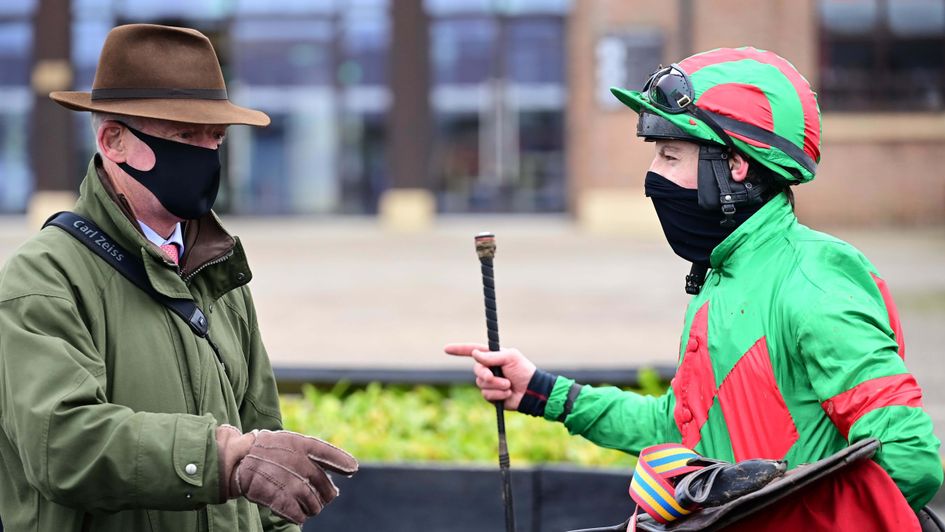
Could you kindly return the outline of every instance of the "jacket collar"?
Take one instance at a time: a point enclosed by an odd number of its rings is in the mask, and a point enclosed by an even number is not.
[[[225,231],[216,215],[212,211],[199,219],[187,221],[183,225],[185,252],[181,258],[179,272],[142,233],[127,198],[115,190],[110,178],[102,166],[100,156],[95,155],[89,165],[87,173],[80,187],[80,197],[75,208],[76,212],[91,219],[120,245],[130,251],[139,250],[155,289],[171,297],[189,297],[180,281],[188,282],[199,274],[207,279],[211,295],[215,298],[248,282],[252,277],[240,241]],[[171,274],[176,280],[170,279],[167,274]]]
[[[710,255],[710,264],[713,269],[723,269],[734,266],[741,258],[750,254],[755,249],[784,232],[788,228],[797,223],[797,219],[785,193],[781,193],[770,200],[749,218],[715,248]]]

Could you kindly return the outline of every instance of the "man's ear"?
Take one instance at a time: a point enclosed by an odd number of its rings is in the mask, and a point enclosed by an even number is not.
[[[97,133],[97,142],[102,156],[117,164],[126,162],[127,158],[127,146],[123,135],[124,129],[121,124],[113,120],[105,120],[99,127]]]
[[[734,150],[729,158],[729,162],[732,178],[735,182],[742,182],[746,179],[749,163],[747,159],[742,154]]]

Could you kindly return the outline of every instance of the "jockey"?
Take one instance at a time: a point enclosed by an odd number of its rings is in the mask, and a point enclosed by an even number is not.
[[[712,50],[655,71],[641,91],[613,88],[614,95],[639,115],[637,135],[654,144],[656,154],[645,178],[645,193],[652,200],[666,238],[675,253],[693,264],[685,289],[693,296],[686,311],[677,372],[668,393],[657,398],[609,387],[583,386],[568,378],[541,371],[515,348],[489,352],[485,346],[455,343],[445,347],[447,354],[475,357],[477,382],[486,400],[503,401],[505,408],[563,423],[569,431],[604,446],[636,454],[651,445],[674,442],[707,457],[735,462],[753,458],[785,460],[791,467],[820,460],[859,440],[876,437],[882,444],[873,461],[902,508],[920,509],[942,485],[943,468],[930,417],[922,409],[920,388],[905,364],[905,346],[896,308],[884,279],[860,251],[843,241],[798,223],[791,186],[813,180],[820,157],[821,118],[815,92],[791,63],[771,52],[748,47]],[[863,499],[838,497],[837,505],[863,504]],[[505,377],[494,377],[488,367],[500,366]],[[880,488],[867,498],[890,496]]]

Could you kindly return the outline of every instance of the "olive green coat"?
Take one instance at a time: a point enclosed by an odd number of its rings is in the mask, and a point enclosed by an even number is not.
[[[218,531],[299,530],[242,498],[220,504],[218,459],[214,431],[217,424],[228,423],[245,429],[282,427],[277,392],[270,364],[259,334],[253,301],[246,285],[252,277],[240,242],[226,233],[213,214],[186,224],[180,270],[144,237],[133,220],[124,197],[115,196],[95,158],[84,180],[75,211],[93,221],[128,251],[141,256],[151,283],[158,292],[173,297],[192,297],[209,316],[211,335],[221,352],[225,369],[205,340],[196,337],[180,318],[166,310],[68,233],[56,227],[46,227],[10,257],[0,275],[0,518],[8,531]]]

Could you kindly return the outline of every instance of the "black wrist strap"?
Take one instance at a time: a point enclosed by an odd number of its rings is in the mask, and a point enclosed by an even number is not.
[[[540,369],[536,369],[519,404],[517,410],[522,413],[538,417],[543,417],[548,398],[549,397],[558,376]]]
[[[148,280],[144,264],[139,257],[130,253],[118,244],[94,223],[75,213],[64,211],[54,215],[47,220],[43,227],[50,226],[58,227],[74,237],[120,273],[132,283],[156,301],[181,318],[198,337],[206,339],[222,364],[222,358],[216,346],[209,337],[209,322],[206,316],[192,299],[168,297],[156,291]]]
[[[519,412],[538,417],[544,416],[549,397],[558,379],[557,375],[537,369],[529,382],[527,389],[517,409]],[[572,412],[574,404],[582,388],[579,383],[572,383],[568,390],[561,414],[555,419],[560,422],[564,422],[568,415]]]

